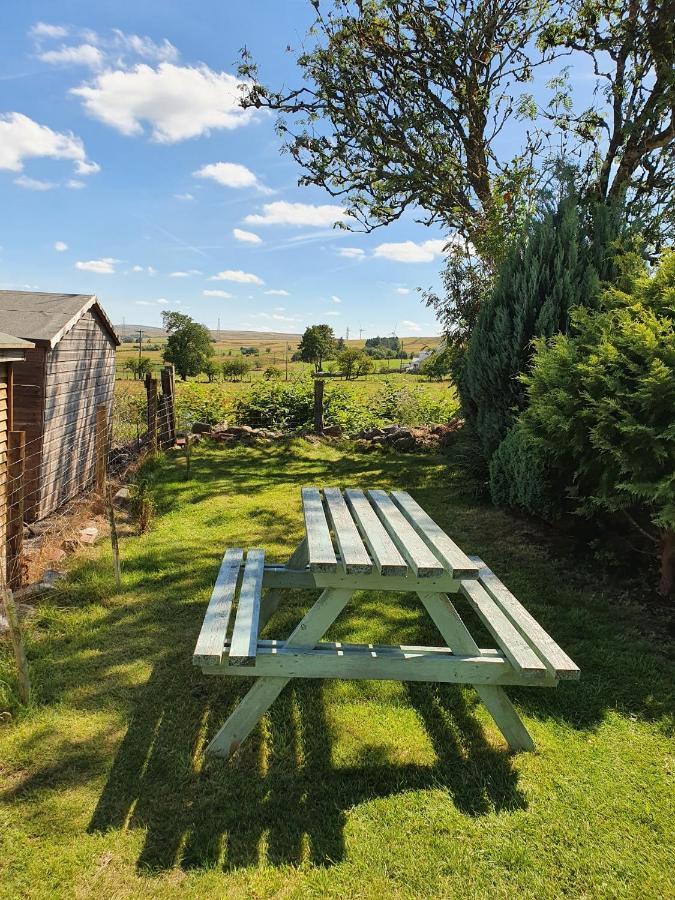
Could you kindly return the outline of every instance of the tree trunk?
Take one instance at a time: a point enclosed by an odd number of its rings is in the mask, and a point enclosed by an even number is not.
[[[675,597],[675,531],[669,530],[662,533],[661,554],[661,577],[659,587],[659,593],[665,597]]]

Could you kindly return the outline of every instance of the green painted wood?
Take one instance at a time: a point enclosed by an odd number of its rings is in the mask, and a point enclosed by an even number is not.
[[[381,576],[404,577],[408,574],[408,566],[388,534],[363,492],[357,489],[347,489],[344,493],[345,500],[358,526],[378,571]]]
[[[385,491],[379,490],[369,490],[368,496],[373,507],[395,544],[418,578],[438,576],[444,573],[443,565],[406,519]]]
[[[247,553],[242,582],[239,594],[237,609],[229,652],[229,663],[235,665],[249,662],[255,659],[257,647],[264,561],[264,551],[260,549],[251,549]]]
[[[373,563],[365,546],[340,490],[336,488],[324,488],[323,493],[328,513],[340,552],[340,556],[343,570],[349,574],[370,574],[373,570]]]
[[[580,669],[517,599],[479,558],[473,558],[479,566],[479,579],[480,583],[521,634],[533,650],[542,660],[550,672],[560,679],[579,679]]]
[[[431,577],[419,580],[411,573],[406,576],[381,574],[374,572],[369,575],[351,575],[344,572],[341,567],[334,573],[311,572],[307,569],[291,569],[281,566],[266,566],[263,578],[264,587],[273,589],[282,588],[311,590],[332,587],[358,590],[403,592],[408,593],[419,587],[449,593],[459,592],[460,581],[444,571],[439,577]]]
[[[283,595],[284,584],[280,587],[270,587],[267,577],[268,567],[263,570],[263,586],[271,588],[262,596],[259,620],[259,632],[263,630],[278,607]],[[283,571],[297,568],[303,570],[301,574],[305,574],[304,570],[308,563],[308,553],[306,536],[301,541],[290,556],[285,567],[275,567]]]
[[[258,679],[209,744],[206,751],[217,756],[228,757],[237,750],[243,740],[247,737],[290,679],[286,677],[267,676]],[[319,641],[350,599],[352,592],[348,590],[326,589],[321,595],[299,624],[286,642],[286,646],[312,647]]]
[[[193,661],[196,666],[204,662],[220,662],[223,654],[223,648],[227,633],[238,576],[243,556],[243,549],[228,549],[225,554],[216,580],[193,655]]]
[[[522,635],[514,626],[482,586],[477,581],[467,580],[461,582],[460,593],[466,597],[472,607],[481,619],[498,644],[499,648],[507,657],[515,668],[524,675],[531,675],[538,676],[547,669],[544,664],[534,652]]]
[[[309,558],[309,568],[313,571],[335,572],[337,568],[337,562],[319,490],[312,487],[303,487],[301,491]]]
[[[475,689],[512,751],[534,751],[534,743],[526,728],[502,687],[494,685],[483,685],[475,684]],[[419,592],[420,599],[434,621],[443,637],[456,653],[474,655],[481,652],[453,604],[446,595],[426,592]]]
[[[459,578],[478,577],[478,567],[431,518],[406,491],[395,491],[391,493],[391,498],[410,524],[430,548],[453,577]]]

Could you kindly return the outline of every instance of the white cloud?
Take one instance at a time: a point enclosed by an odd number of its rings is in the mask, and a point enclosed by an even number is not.
[[[136,305],[148,306],[161,305],[167,305],[171,302],[165,298],[159,298],[155,300],[139,300],[135,301]],[[180,301],[176,301],[176,303],[180,303]]]
[[[363,260],[365,256],[365,251],[359,248],[349,247],[344,247],[336,249],[337,254],[342,257],[347,258]]]
[[[338,304],[342,303],[342,302],[341,298],[335,295],[332,295],[330,299],[334,303]]]
[[[234,296],[232,294],[226,291],[217,289],[213,289],[211,290],[207,289],[202,292],[204,297],[216,297],[228,299],[232,298]]]
[[[71,179],[66,182],[66,187],[70,189],[81,189],[86,186],[84,182],[78,179]]]
[[[194,196],[188,192],[189,193],[174,194],[175,199],[183,201],[190,201],[194,200]]]
[[[209,133],[213,129],[232,129],[247,124],[253,118],[253,110],[243,110],[239,104],[241,81],[228,73],[214,71],[203,65],[199,67],[182,67],[163,61],[156,69],[144,63],[127,70],[121,69],[103,71],[90,83],[70,90],[73,95],[80,97],[88,114],[128,136],[143,134],[145,122],[151,127],[152,140],[162,143],[171,143]]]
[[[134,265],[131,270],[133,272],[139,272],[139,273],[144,271],[143,267],[139,265]]]
[[[115,45],[145,59],[155,62],[176,62],[180,55],[176,47],[165,38],[162,42],[158,44],[148,37],[134,34],[127,34],[118,29],[114,29],[115,39]]]
[[[115,266],[120,260],[113,258],[107,257],[96,260],[84,261],[78,261],[74,264],[76,269],[83,271],[91,272],[97,274],[115,274]]]
[[[252,315],[252,318],[270,320],[284,322],[297,322],[302,320],[299,316],[287,316],[275,313],[260,312]]]
[[[394,243],[383,243],[375,247],[373,256],[403,263],[418,263],[431,262],[443,253],[443,249],[448,243],[448,239],[433,239],[418,243],[409,240],[404,242]]]
[[[210,281],[230,281],[240,283],[248,283],[260,285],[264,285],[264,281],[258,276],[254,274],[245,272],[241,270],[225,270],[207,279]]]
[[[168,304],[170,302],[165,298],[158,298],[156,301],[157,304],[164,305]]]
[[[151,266],[145,267],[137,264],[131,267],[131,272],[136,273],[145,273],[151,276],[157,275],[157,270]]]
[[[263,193],[273,193],[273,191],[260,183],[256,175],[244,165],[236,163],[218,162],[205,165],[193,173],[194,177],[210,179],[223,186],[236,189],[243,188],[254,188]]]
[[[410,293],[410,289],[406,287],[395,287],[395,292],[401,295],[406,295]]]
[[[68,27],[41,22],[37,22],[30,28],[30,35],[35,38],[39,39],[44,38],[53,39],[57,39],[66,37],[68,33]]]
[[[43,180],[31,178],[25,175],[21,175],[14,179],[14,183],[23,188],[36,191],[47,191],[57,187],[56,183]]]
[[[283,289],[270,289],[263,292],[267,295],[274,296],[290,296],[289,292]]]
[[[258,244],[262,243],[262,239],[256,234],[252,232],[237,228],[234,228],[232,233],[236,240],[247,243]]]
[[[341,315],[340,312],[336,311],[329,311],[324,313],[325,316],[333,317],[337,317]]]
[[[62,241],[56,241],[53,246],[57,252],[64,252],[69,249],[68,244]]]
[[[97,164],[89,162],[81,139],[70,132],[64,133],[54,131],[47,126],[38,123],[21,113],[13,112],[0,115],[0,168],[16,172],[22,172],[25,159],[43,157],[73,161],[77,175],[87,175],[99,170]]]
[[[244,221],[248,224],[269,225],[283,225],[321,227],[329,226],[346,217],[345,211],[340,206],[329,204],[317,205],[301,203],[293,203],[285,201],[276,201],[263,205],[263,214],[251,214],[246,216]]]
[[[421,332],[422,329],[420,324],[413,321],[407,320],[403,320],[402,325],[408,330],[415,332]]]
[[[59,49],[46,51],[39,54],[39,58],[44,62],[57,65],[82,65],[97,69],[101,68],[104,63],[104,56],[100,49],[90,44],[86,43],[74,46],[66,46],[62,45]]]
[[[171,273],[170,273],[169,277],[176,278],[186,278],[190,277],[190,273],[188,272],[180,271],[176,271]]]

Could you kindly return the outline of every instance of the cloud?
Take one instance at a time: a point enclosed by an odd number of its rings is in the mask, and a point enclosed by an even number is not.
[[[244,221],[248,224],[269,225],[283,225],[321,227],[329,226],[346,217],[345,211],[340,206],[329,204],[317,205],[301,203],[293,203],[285,201],[276,201],[263,205],[263,214],[251,214],[246,216]]]
[[[345,258],[357,259],[361,260],[365,258],[365,251],[359,248],[349,247],[344,247],[336,249],[337,254],[342,257]]]
[[[83,271],[91,272],[97,274],[115,274],[115,266],[120,260],[113,258],[107,257],[96,260],[84,261],[78,261],[74,264],[76,269]]]
[[[264,294],[272,296],[290,296],[289,292],[283,289],[270,289],[265,291],[264,290]]]
[[[234,228],[232,233],[236,240],[247,243],[258,244],[262,243],[262,239],[256,234],[252,232],[237,228]]]
[[[68,244],[62,241],[56,241],[53,246],[57,252],[64,252],[69,249]]]
[[[144,266],[136,264],[137,265],[132,266],[131,271],[133,273],[145,273],[151,276],[157,275],[157,270],[151,266]]]
[[[135,301],[136,305],[148,306],[161,305],[167,305],[171,302],[165,298],[159,298],[155,300],[139,300]],[[176,301],[176,303],[180,303],[180,301]]]
[[[226,291],[218,289],[207,289],[202,292],[204,297],[216,297],[228,299],[232,298],[234,296],[232,294]]]
[[[211,179],[222,186],[236,189],[243,188],[254,188],[263,193],[273,193],[273,191],[260,183],[256,175],[244,165],[236,163],[218,162],[202,166],[192,174],[195,177]]]
[[[341,298],[335,295],[332,295],[330,299],[334,303],[338,304],[342,303],[342,302]]]
[[[57,39],[66,37],[68,33],[68,28],[64,26],[50,24],[42,22],[36,22],[31,28],[29,33],[34,38],[39,39],[44,38],[53,39]]]
[[[240,283],[248,283],[260,285],[264,285],[264,281],[258,276],[254,274],[245,272],[241,270],[225,270],[207,279],[210,281],[230,281]]]
[[[66,187],[70,189],[81,189],[86,186],[84,182],[78,179],[71,179],[66,182]]]
[[[182,193],[174,194],[174,198],[183,201],[191,201],[195,199],[193,195],[189,193]]]
[[[163,61],[156,69],[144,63],[129,69],[105,70],[90,83],[71,89],[71,93],[81,99],[88,114],[128,136],[144,134],[144,122],[150,126],[152,139],[160,143],[172,143],[206,134],[215,129],[234,129],[250,122],[254,111],[242,109],[239,103],[241,81],[228,73],[214,71],[203,65],[198,67],[182,67]]]
[[[418,263],[431,262],[443,253],[443,249],[448,243],[448,239],[433,239],[418,243],[410,240],[398,243],[383,243],[375,247],[373,256],[403,263]]]
[[[47,191],[57,187],[56,183],[38,179],[31,178],[24,175],[21,175],[14,179],[15,184],[26,189],[36,191]]]
[[[301,321],[301,317],[297,316],[287,316],[275,313],[260,312],[252,315],[252,318],[270,320],[284,322],[296,322]]]
[[[81,139],[70,132],[62,133],[40,124],[19,112],[0,114],[0,168],[15,172],[22,172],[25,160],[31,158],[42,158],[65,159],[73,162],[77,174],[83,175],[91,174],[99,169],[98,164],[89,162]]]
[[[176,278],[186,278],[190,277],[190,273],[188,272],[180,271],[176,271],[171,273],[170,273],[169,277]]]
[[[410,293],[410,289],[406,287],[395,287],[395,292],[402,295],[406,295]]]
[[[49,64],[60,65],[82,65],[87,66],[93,69],[98,69],[102,67],[104,63],[104,56],[100,49],[90,44],[86,43],[74,46],[68,46],[62,45],[59,49],[46,51],[39,54],[40,60]]]
[[[402,325],[408,330],[415,332],[421,332],[422,329],[420,324],[413,321],[407,320],[403,320]]]
[[[337,311],[329,311],[324,313],[325,316],[333,317],[337,317],[341,315],[341,313]]]
[[[116,46],[126,50],[142,58],[155,62],[176,62],[180,54],[176,47],[165,38],[158,44],[148,37],[134,34],[127,34],[118,29],[113,29],[115,37],[114,42]]]

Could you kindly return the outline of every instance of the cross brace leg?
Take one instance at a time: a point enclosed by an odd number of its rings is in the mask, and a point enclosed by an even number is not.
[[[510,749],[514,751],[531,751],[535,749],[534,743],[526,728],[502,687],[491,685],[474,685],[477,692],[507,742]],[[444,594],[419,592],[419,597],[448,645],[453,651],[464,654],[481,655],[480,650],[450,599]]]
[[[290,679],[285,677],[266,676],[257,679],[251,688],[207,747],[207,751],[217,756],[226,757],[234,753],[260,720],[264,714],[281,692]],[[344,608],[352,595],[352,590],[326,589],[297,626],[286,642],[285,647],[314,647]]]
[[[276,610],[283,595],[283,589],[279,588],[272,588],[265,593],[262,598],[259,619],[259,633],[261,632]],[[304,569],[309,560],[308,553],[307,540],[305,536],[293,552],[286,563],[286,567],[290,569]]]

